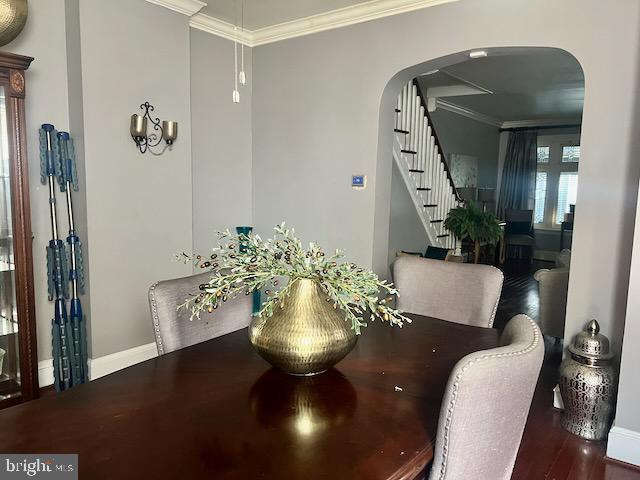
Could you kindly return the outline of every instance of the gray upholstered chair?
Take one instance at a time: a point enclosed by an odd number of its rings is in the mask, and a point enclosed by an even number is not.
[[[503,273],[492,266],[456,263],[408,256],[397,258],[393,265],[393,280],[399,292],[396,305],[401,311],[433,317],[453,322],[485,327],[492,327],[500,295],[503,281]]]
[[[189,320],[190,312],[183,310],[178,311],[177,306],[185,301],[188,295],[199,291],[199,285],[207,282],[210,277],[210,273],[205,273],[187,277],[157,282],[149,288],[149,301],[157,349],[159,355],[167,353],[226,334],[245,327],[250,323],[252,312],[252,296],[240,295],[231,299],[222,305],[211,314],[203,312],[199,319]]]
[[[569,267],[571,252],[568,250],[563,250],[559,255],[556,263],[558,268],[550,269],[541,269],[535,272],[534,279],[538,282],[540,307],[539,314],[539,324],[543,334],[560,339],[564,337],[564,332],[566,312],[569,277]]]
[[[507,325],[502,335],[500,347],[467,355],[456,364],[450,376],[441,409],[430,480],[509,480],[511,476],[544,355],[544,342],[538,326],[527,315],[516,315]]]

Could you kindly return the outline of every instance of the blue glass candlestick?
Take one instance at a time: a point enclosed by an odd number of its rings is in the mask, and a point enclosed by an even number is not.
[[[260,291],[254,289],[253,296],[253,313],[255,314],[260,311],[261,304],[261,300]],[[253,227],[249,226],[237,226],[236,231],[238,235],[243,235],[248,236],[252,233]],[[239,245],[239,251],[244,254],[247,250],[247,246],[246,243],[240,242]]]

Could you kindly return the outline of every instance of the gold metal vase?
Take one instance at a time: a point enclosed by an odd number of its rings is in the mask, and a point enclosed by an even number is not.
[[[316,280],[306,279],[298,279],[293,281],[289,295],[286,299],[282,308],[275,308],[272,317],[255,317],[249,328],[250,341],[261,357],[277,368],[293,375],[312,375],[324,372],[344,358],[354,347],[357,341],[357,336],[349,323],[345,321],[344,312],[334,308],[332,302],[327,301],[327,296]]]
[[[5,45],[15,39],[25,26],[28,14],[28,5],[27,0],[0,0],[0,46]]]

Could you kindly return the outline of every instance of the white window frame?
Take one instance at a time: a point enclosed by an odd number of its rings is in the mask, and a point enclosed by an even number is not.
[[[543,222],[534,224],[534,229],[547,230],[560,230],[561,225],[555,223],[560,175],[563,172],[578,172],[580,162],[562,162],[562,150],[564,146],[580,146],[580,134],[564,134],[560,135],[538,135],[537,147],[550,146],[549,163],[537,163],[537,172],[547,172],[547,181]]]

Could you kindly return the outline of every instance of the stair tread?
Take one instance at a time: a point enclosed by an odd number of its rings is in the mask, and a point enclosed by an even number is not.
[[[410,132],[406,130],[394,128],[394,132],[399,133],[405,134],[409,134]]]
[[[431,220],[430,223],[441,223],[444,221],[442,220]]]
[[[436,236],[438,237],[436,238],[442,238],[449,237],[449,234],[441,234]]]
[[[396,113],[400,113],[402,111],[400,109],[396,108],[395,111]]]
[[[409,172],[416,173],[424,173],[424,170],[416,169],[409,169]]]
[[[412,150],[406,149],[401,149],[401,152],[404,153],[413,154],[417,154],[417,152]]]
[[[418,186],[417,191],[430,191],[431,189],[432,188],[424,187],[419,187]]]

